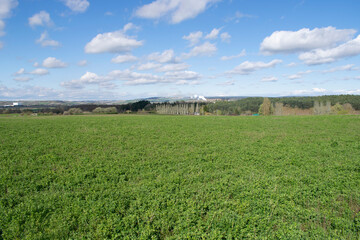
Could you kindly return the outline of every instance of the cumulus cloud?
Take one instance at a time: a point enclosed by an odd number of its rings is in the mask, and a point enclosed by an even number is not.
[[[349,64],[347,65],[336,67],[329,69],[323,71],[323,73],[331,73],[339,71],[347,71],[358,70],[358,68],[354,67],[354,64]]]
[[[178,71],[174,72],[166,72],[165,75],[168,78],[178,80],[192,80],[199,79],[201,75],[199,73],[192,71]]]
[[[161,63],[174,63],[179,61],[180,60],[176,58],[175,55],[174,51],[171,49],[169,49],[162,52],[163,53],[156,52],[152,53],[148,56],[148,60],[155,61]]]
[[[156,71],[161,72],[179,71],[182,71],[188,69],[190,66],[188,64],[184,63],[170,63],[172,64],[167,64],[160,67],[156,69]]]
[[[302,71],[295,74],[293,74],[286,76],[289,78],[287,79],[293,80],[302,78],[305,74],[308,74],[313,72],[312,70],[308,70],[306,71]]]
[[[231,35],[230,34],[226,32],[220,34],[220,33],[221,29],[222,28],[214,28],[210,33],[204,36],[204,39],[213,40],[218,38],[219,34],[222,41],[225,42],[230,42]],[[203,37],[203,32],[199,31],[195,32],[192,32],[188,35],[183,36],[183,39],[188,40],[190,46],[194,46],[194,45],[198,44]]]
[[[273,76],[269,76],[271,77],[263,77],[261,81],[262,82],[274,82],[278,81],[278,78]]]
[[[87,60],[82,60],[78,62],[77,65],[80,66],[87,66],[88,63]]]
[[[289,67],[293,67],[297,65],[297,63],[293,62],[290,63],[286,65]]]
[[[49,74],[49,71],[46,69],[40,68],[38,68],[36,69],[29,73],[33,75],[37,75],[41,76]]]
[[[40,38],[36,40],[36,43],[40,44],[43,47],[59,47],[61,44],[57,41],[50,39],[50,38],[47,32],[45,31],[41,34]]]
[[[225,32],[221,34],[220,37],[223,42],[229,43],[230,41],[231,35],[229,33]]]
[[[158,75],[147,73],[141,73],[135,72],[127,69],[125,70],[116,70],[112,71],[106,75],[102,76],[92,73],[88,72],[79,79],[77,79],[61,83],[61,86],[68,88],[83,88],[90,84],[96,84],[100,86],[105,86],[112,85],[114,81],[123,81],[125,85],[142,85],[166,83],[177,84],[200,84],[201,74],[191,71],[183,71],[167,72],[162,75]]]
[[[32,99],[46,98],[53,99],[58,97],[60,95],[54,89],[35,86],[26,86],[19,88],[9,88],[5,86],[0,85],[0,95],[2,99],[10,99],[8,100],[15,99],[20,99],[18,98],[25,99],[29,99],[34,100]]]
[[[217,84],[217,85],[222,86],[230,86],[235,85],[235,81],[234,80],[230,80],[228,81],[222,82]]]
[[[23,82],[27,82],[33,79],[30,77],[23,76],[21,77],[17,77],[13,78],[14,81]]]
[[[66,6],[74,12],[82,13],[86,11],[90,4],[87,0],[63,0]]]
[[[113,58],[112,58],[111,62],[116,63],[120,63],[133,62],[137,60],[138,58],[130,54],[126,54],[124,55],[119,55]]]
[[[42,66],[48,68],[63,68],[67,67],[67,64],[66,63],[61,61],[62,60],[57,59],[54,57],[49,57],[47,58],[43,61]]]
[[[49,26],[53,25],[53,23],[50,17],[50,14],[45,11],[41,11],[38,13],[33,15],[32,17],[28,18],[29,25],[32,27],[41,26]]]
[[[340,59],[348,57],[355,56],[360,54],[360,36],[359,34],[356,38],[346,42],[338,46],[332,48],[326,49],[316,49],[309,52],[306,52],[299,55],[299,59],[303,61],[307,64],[310,65],[314,65],[334,62]]]
[[[252,62],[246,61],[237,66],[232,70],[227,73],[231,74],[247,75],[255,71],[262,69],[269,68],[273,67],[282,62],[282,60],[276,59],[273,60],[267,63],[263,62]]]
[[[139,47],[143,45],[143,41],[138,41],[135,39],[129,36],[125,35],[123,31],[116,31],[114,32],[109,32],[101,34],[99,34],[95,37],[88,43],[86,44],[85,48],[85,52],[88,53],[106,53],[104,52],[115,53],[128,52],[135,48]]]
[[[236,11],[236,12],[233,16],[226,19],[224,20],[227,22],[231,21],[235,21],[236,23],[240,22],[240,19],[245,18],[256,18],[256,16],[248,14],[242,13],[240,11]]]
[[[18,1],[16,0],[0,0],[0,19],[2,19],[10,17],[11,13],[11,10],[16,7],[17,7],[18,3]]]
[[[246,52],[244,48],[239,54],[230,56],[224,56],[219,59],[223,61],[231,60],[236,58],[240,58],[241,57],[246,56]]]
[[[5,35],[5,32],[2,30],[5,28],[5,24],[3,20],[0,19],[0,37]]]
[[[337,29],[330,26],[325,28],[316,28],[312,30],[305,28],[301,29],[297,31],[278,31],[274,32],[269,36],[265,38],[261,44],[260,49],[262,53],[267,54],[287,53],[304,52],[309,51],[315,49],[325,49],[330,48],[336,46],[336,44],[350,40],[357,31],[353,29]]]
[[[201,45],[196,46],[188,53],[184,53],[183,56],[185,58],[193,57],[198,56],[212,56],[217,50],[216,45],[209,42],[206,42]]]
[[[11,16],[11,11],[12,9],[17,7],[18,3],[18,1],[16,0],[0,0],[0,36],[6,35],[5,34],[4,30],[5,26],[5,22],[2,20]],[[0,41],[0,50],[3,46],[3,45]]]
[[[119,81],[124,81],[126,85],[143,85],[152,84],[163,83],[167,83],[172,82],[168,79],[165,79],[164,77],[147,73],[140,73],[134,72],[128,69],[124,70],[115,70],[109,73],[108,76],[112,77],[114,79],[121,80]]]
[[[217,38],[219,34],[221,29],[220,28],[216,29],[218,28],[214,28],[210,33],[205,36],[205,39],[215,39]]]
[[[25,74],[25,69],[24,68],[20,68],[18,71],[13,74],[13,75],[17,76],[20,75]]]
[[[141,71],[148,70],[149,70],[157,68],[161,66],[161,64],[152,62],[147,62],[149,63],[142,64],[137,67],[138,70],[143,70]]]
[[[183,39],[188,40],[190,42],[190,46],[194,46],[195,45],[199,42],[203,35],[204,34],[200,31],[196,31],[198,32],[193,32],[186,36],[183,36]]]
[[[62,82],[61,85],[62,86],[66,88],[84,88],[86,85],[91,84],[97,84],[101,85],[106,86],[112,78],[108,76],[100,76],[95,73],[91,72],[86,72],[85,74],[80,77],[80,79],[73,80],[66,82]]]
[[[123,28],[123,32],[125,33],[130,30],[134,29],[135,30],[139,30],[140,28],[140,27],[130,22],[131,23],[127,23]]]
[[[310,90],[296,90],[292,92],[291,91],[291,95],[309,95],[322,93],[322,94],[326,92],[327,92],[329,91],[323,88],[313,88]]]
[[[142,18],[153,19],[159,19],[165,17],[170,18],[170,22],[174,24],[179,23],[187,19],[195,18],[199,14],[206,10],[210,5],[218,1],[219,0],[199,0],[195,1],[191,0],[156,0],[151,3],[145,5],[137,9],[135,15]]]

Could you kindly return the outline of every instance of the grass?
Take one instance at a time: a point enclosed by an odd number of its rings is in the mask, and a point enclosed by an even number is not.
[[[0,239],[199,239],[278,238],[293,239],[308,238],[327,239],[331,238],[352,239],[360,237],[360,116],[227,117],[205,116],[160,116],[112,115],[106,116],[0,117]]]

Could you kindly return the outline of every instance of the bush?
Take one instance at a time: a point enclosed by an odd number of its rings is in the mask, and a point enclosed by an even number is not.
[[[83,113],[83,111],[79,108],[70,108],[69,110],[64,112],[63,114],[66,115],[79,115]]]
[[[117,114],[117,110],[116,107],[110,107],[106,108],[99,107],[95,108],[92,112],[92,113],[101,114]]]

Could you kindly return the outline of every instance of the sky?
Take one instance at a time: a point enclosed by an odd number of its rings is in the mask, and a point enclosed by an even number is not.
[[[324,1],[292,0],[134,0],[0,0],[0,100],[122,100],[157,97],[226,96],[311,96],[335,94],[360,94],[360,0]]]

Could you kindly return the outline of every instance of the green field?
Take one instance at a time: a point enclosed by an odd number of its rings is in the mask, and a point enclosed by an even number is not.
[[[225,117],[207,116],[168,116],[113,115],[109,116],[70,116],[38,117],[0,116],[0,239],[204,239],[273,238],[296,239],[304,238],[321,239],[359,239],[360,233],[360,116]]]

